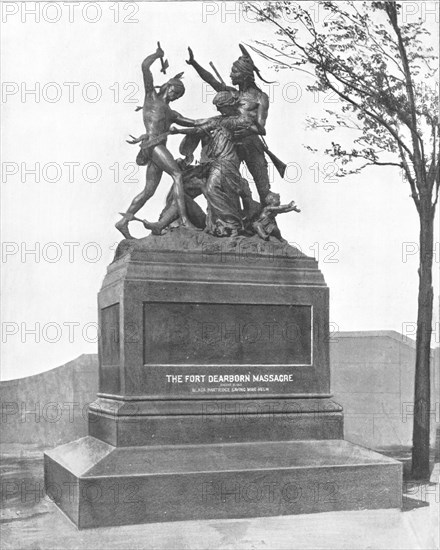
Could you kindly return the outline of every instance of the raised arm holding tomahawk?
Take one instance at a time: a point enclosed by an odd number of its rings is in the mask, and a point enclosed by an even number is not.
[[[137,139],[135,137],[131,143],[141,142],[141,149],[136,160],[137,164],[147,167],[145,188],[133,200],[123,218],[114,226],[127,238],[131,238],[128,228],[128,223],[135,219],[135,215],[154,194],[164,171],[172,177],[174,184],[174,192],[182,225],[196,229],[188,219],[186,211],[182,183],[182,174],[176,161],[166,146],[167,138],[171,124],[175,123],[187,126],[193,125],[194,121],[185,118],[170,108],[169,103],[181,97],[185,90],[181,80],[182,72],[164,84],[156,92],[151,71],[151,66],[157,59],[161,59],[162,71],[164,75],[168,66],[168,61],[163,61],[164,53],[159,43],[156,52],[146,57],[142,64],[142,69],[145,92],[145,98],[142,110],[146,133]]]
[[[254,72],[262,79],[258,70],[246,49],[240,44],[242,55],[232,65],[230,76],[233,86],[229,86],[223,81],[213,65],[211,65],[218,78],[204,68],[195,60],[192,50],[188,47],[189,55],[188,64],[194,67],[200,77],[217,91],[233,91],[239,95],[238,109],[242,117],[248,117],[251,126],[257,126],[260,136],[265,135],[265,127],[268,114],[269,102],[268,96],[256,85]],[[265,205],[265,199],[270,190],[270,186],[267,163],[265,153],[270,157],[282,177],[286,167],[273,153],[269,151],[266,145],[258,135],[244,131],[240,131],[235,135],[239,157],[247,166],[255,182],[260,198],[261,205]]]

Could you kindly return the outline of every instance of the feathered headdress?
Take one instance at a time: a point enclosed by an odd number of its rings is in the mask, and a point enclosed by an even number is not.
[[[184,85],[181,79],[184,73],[185,72],[180,72],[168,81],[166,84],[172,84],[172,85],[180,87],[184,89]]]
[[[267,81],[262,77],[259,70],[255,65],[249,53],[243,45],[239,44],[242,54],[233,64],[243,75],[250,77],[254,80],[254,71],[260,79],[264,82],[269,84],[274,82]]]

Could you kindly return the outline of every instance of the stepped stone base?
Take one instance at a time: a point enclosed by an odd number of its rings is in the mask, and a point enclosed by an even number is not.
[[[168,521],[204,519],[258,517],[360,509],[397,508],[401,507],[401,486],[402,466],[399,462],[343,440],[319,440],[149,447],[115,447],[89,436],[45,453],[46,491],[71,520],[80,528]]]
[[[401,463],[343,441],[343,409],[331,400],[329,350],[329,291],[317,262],[285,243],[246,238],[216,239],[206,234],[179,229],[162,236],[121,242],[98,295],[99,323],[99,394],[89,409],[89,436],[45,453],[45,479],[47,493],[79,528],[178,520],[270,516],[368,508],[393,508],[401,505]]]
[[[234,399],[226,400],[122,401],[99,398],[89,407],[89,434],[105,442],[118,447],[131,446],[246,442],[321,439],[343,439],[343,420],[342,407],[328,398],[312,399],[264,399],[256,400]]]

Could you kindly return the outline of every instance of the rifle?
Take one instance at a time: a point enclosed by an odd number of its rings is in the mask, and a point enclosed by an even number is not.
[[[220,74],[217,70],[212,61],[209,63],[211,67],[215,73],[217,77],[223,85],[227,85],[226,84],[222,78]]]
[[[269,159],[270,158],[281,177],[284,178],[285,172],[287,167],[285,163],[278,158],[275,154],[270,151],[266,143],[265,139],[261,136],[260,135],[263,145],[264,152],[268,155]]]

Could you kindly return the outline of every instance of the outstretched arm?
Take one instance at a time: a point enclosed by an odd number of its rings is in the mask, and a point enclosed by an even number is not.
[[[226,85],[215,78],[212,73],[211,73],[202,67],[195,61],[192,49],[188,46],[189,56],[189,60],[186,60],[187,64],[192,65],[203,80],[213,87],[215,91],[219,92],[229,90],[237,90],[234,88]]]
[[[170,134],[176,134],[197,135],[201,135],[205,132],[200,128],[198,127],[178,128],[174,126],[173,126],[169,129]]]
[[[192,127],[196,126],[197,121],[183,116],[179,113],[175,111],[173,111],[173,123],[180,124],[178,125],[188,127]]]
[[[154,86],[153,77],[150,68],[156,59],[162,58],[164,55],[163,51],[159,46],[156,50],[156,52],[146,57],[142,63],[141,67],[143,75],[144,82],[145,94],[148,94],[154,91]]]
[[[209,134],[209,131],[215,128],[218,117],[213,117],[209,119],[193,121],[196,124],[192,127],[184,128],[178,128],[173,125],[170,129],[170,134],[189,134],[198,135]]]
[[[300,212],[300,210],[296,205],[294,201],[291,201],[289,204],[276,206],[267,206],[266,208],[270,211],[275,214],[285,213],[293,211]]]
[[[191,119],[183,116],[179,113],[175,111],[173,111],[173,123],[179,124],[181,126],[190,127],[199,126],[204,124],[212,118],[213,117],[202,119]]]

